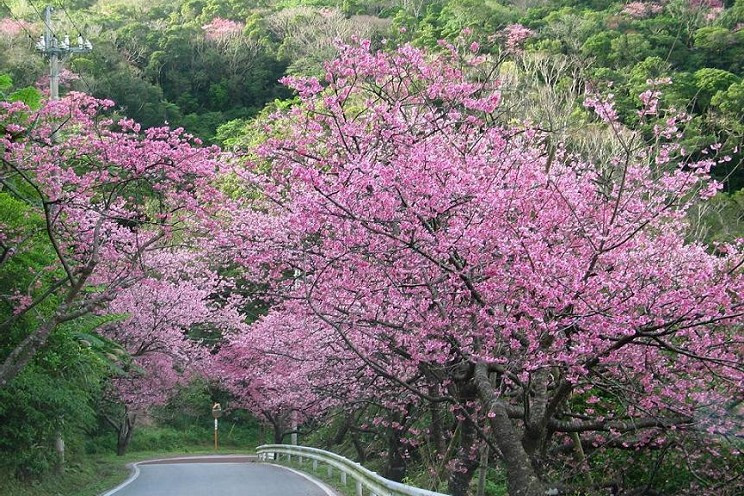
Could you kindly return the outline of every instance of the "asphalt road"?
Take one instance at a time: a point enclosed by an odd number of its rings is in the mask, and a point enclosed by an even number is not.
[[[147,462],[138,464],[139,474],[132,480],[120,487],[108,492],[104,496],[328,496],[333,494],[299,474],[284,468],[260,463],[241,461],[228,458],[201,458],[192,460]]]

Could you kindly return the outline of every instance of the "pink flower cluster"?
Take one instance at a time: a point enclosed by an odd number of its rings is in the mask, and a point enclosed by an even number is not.
[[[705,16],[706,21],[710,22],[714,21],[719,18],[722,14],[724,9],[722,8],[724,7],[713,7],[709,9],[708,10]]]
[[[720,9],[724,9],[724,4],[723,0],[689,0],[690,7],[695,8],[703,8]]]
[[[584,107],[593,109],[597,116],[599,116],[604,121],[608,123],[613,123],[617,121],[618,115],[616,110],[614,107],[614,94],[609,94],[606,98],[602,98],[593,96],[588,96],[584,101]]]
[[[68,85],[73,82],[81,79],[78,74],[64,67],[59,73],[59,83],[61,87]],[[35,84],[35,87],[41,90],[43,93],[48,94],[49,90],[49,86],[50,76],[46,74],[38,78]]]
[[[664,8],[661,4],[654,2],[633,1],[626,4],[621,12],[633,18],[641,19],[661,13]]]
[[[240,35],[245,27],[244,23],[218,17],[215,17],[210,23],[202,26],[206,38],[212,41],[223,41]]]
[[[513,52],[518,51],[527,39],[533,36],[536,33],[532,30],[520,24],[511,24],[504,29],[503,33],[505,37],[505,46],[507,50]]]
[[[17,20],[9,18],[2,18],[0,21],[0,37],[11,38],[21,35],[25,30],[30,30],[32,26],[29,22],[21,20]]]

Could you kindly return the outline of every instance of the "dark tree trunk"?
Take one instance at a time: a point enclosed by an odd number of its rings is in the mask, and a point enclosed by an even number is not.
[[[540,467],[546,448],[546,443],[548,439],[547,420],[548,422],[548,396],[547,392],[548,376],[548,371],[545,369],[541,369],[533,373],[531,380],[532,390],[533,392],[530,398],[529,408],[525,407],[525,411],[529,411],[529,416],[525,420],[525,428],[522,443],[528,455],[536,467]]]
[[[434,447],[437,454],[439,455],[443,455],[445,451],[445,442],[443,434],[441,404],[434,402],[429,402],[429,409],[431,420],[431,428],[430,430],[431,442]],[[430,394],[434,396],[435,391],[430,390]]]
[[[273,436],[274,444],[282,444],[284,435],[281,423],[274,423],[272,424],[273,428]]]
[[[458,467],[450,473],[448,484],[448,491],[453,496],[468,496],[470,483],[479,464],[476,446],[478,441],[476,427],[471,420],[476,412],[471,408],[464,407],[476,398],[476,390],[472,381],[468,381],[457,385],[458,399],[462,409],[467,408],[468,416],[459,422],[457,431],[459,431],[458,448],[455,457]]]
[[[117,443],[117,456],[123,456],[127,452],[134,430],[136,418],[136,414],[130,414],[129,412],[125,412],[118,428]]]
[[[283,419],[281,413],[274,415],[267,411],[262,411],[263,416],[268,420],[272,427],[273,440],[273,444],[283,444],[283,438],[285,434],[284,429],[284,424]]]
[[[364,464],[366,461],[366,452],[362,444],[357,435],[352,432],[352,442],[357,453],[357,459],[360,464]]]
[[[342,424],[331,441],[330,445],[333,446],[341,444],[346,436],[352,424],[353,420],[353,415],[349,414],[345,416]]]
[[[389,479],[400,483],[404,478],[406,474],[407,466],[404,454],[404,447],[401,441],[402,433],[399,429],[389,428],[387,438],[387,454],[386,467],[384,472],[384,476]],[[391,415],[391,421],[396,423],[399,419],[399,414]]]

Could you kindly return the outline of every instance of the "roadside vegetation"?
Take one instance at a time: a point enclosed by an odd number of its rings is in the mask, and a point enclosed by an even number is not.
[[[60,474],[52,464],[56,454],[43,446],[37,447],[37,465],[26,460],[21,464],[6,457],[0,469],[0,496],[95,496],[117,485],[130,475],[128,464],[150,459],[184,456],[222,454],[255,454],[255,447],[263,442],[270,433],[244,412],[229,413],[221,419],[218,451],[213,448],[213,425],[208,403],[189,403],[199,397],[197,388],[192,388],[175,395],[170,403],[153,411],[146,424],[138,427],[126,454],[117,456],[115,449],[117,439],[115,433],[104,425],[92,425],[81,431],[85,436],[66,435],[66,462]],[[18,471],[22,467],[26,472]]]

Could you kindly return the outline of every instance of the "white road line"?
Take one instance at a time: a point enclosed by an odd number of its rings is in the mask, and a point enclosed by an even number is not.
[[[338,496],[338,494],[327,485],[311,476],[300,471],[281,465],[270,463],[262,463],[265,465],[269,465],[285,469],[290,471],[296,474],[301,476],[319,487],[325,492],[327,496]]]
[[[100,496],[110,496],[114,494],[122,489],[134,481],[140,474],[140,470],[138,466],[140,462],[132,464],[132,472],[129,478],[127,479],[119,485],[105,493]]]

